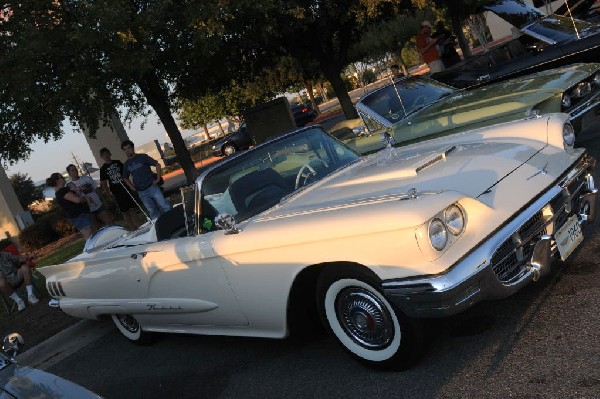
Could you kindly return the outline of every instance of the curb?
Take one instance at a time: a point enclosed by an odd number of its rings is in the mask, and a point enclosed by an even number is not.
[[[45,370],[67,357],[76,352],[83,347],[105,335],[113,330],[113,323],[109,320],[82,320],[35,346],[25,351],[17,356],[17,360],[20,365]]]

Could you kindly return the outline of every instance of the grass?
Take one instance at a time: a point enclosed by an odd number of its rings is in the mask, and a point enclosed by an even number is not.
[[[70,244],[65,245],[57,249],[52,253],[46,256],[40,258],[35,261],[37,268],[50,265],[60,264],[65,262],[77,255],[81,253],[85,244],[85,240],[82,238]]]

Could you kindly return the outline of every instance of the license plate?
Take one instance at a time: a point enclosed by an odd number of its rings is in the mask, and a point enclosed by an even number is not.
[[[560,254],[563,261],[570,255],[583,240],[583,234],[579,225],[577,216],[573,215],[568,220],[556,233],[554,236]]]

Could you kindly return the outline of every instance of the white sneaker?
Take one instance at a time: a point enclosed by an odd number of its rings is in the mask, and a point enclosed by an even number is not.
[[[17,305],[18,309],[19,312],[24,310],[26,306],[25,302],[22,299],[18,298],[20,299],[15,301]]]
[[[28,300],[29,304],[34,305],[38,303],[39,301],[39,299],[33,294],[32,294],[28,296]]]

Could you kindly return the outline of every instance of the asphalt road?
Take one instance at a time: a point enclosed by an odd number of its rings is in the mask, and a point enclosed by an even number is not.
[[[505,300],[483,303],[458,316],[428,322],[427,326],[430,333],[428,349],[421,361],[410,370],[395,373],[370,370],[353,361],[326,335],[307,337],[304,341],[205,336],[163,335],[150,347],[134,346],[112,330],[50,367],[48,371],[72,380],[108,398],[157,398],[161,397],[220,398],[322,398],[377,397],[414,398],[568,398],[600,398],[600,319],[598,308],[600,301],[600,230],[597,224],[584,231],[587,240],[566,263],[555,262],[552,274]],[[600,123],[577,139],[579,143],[588,147],[595,158],[600,159]]]

